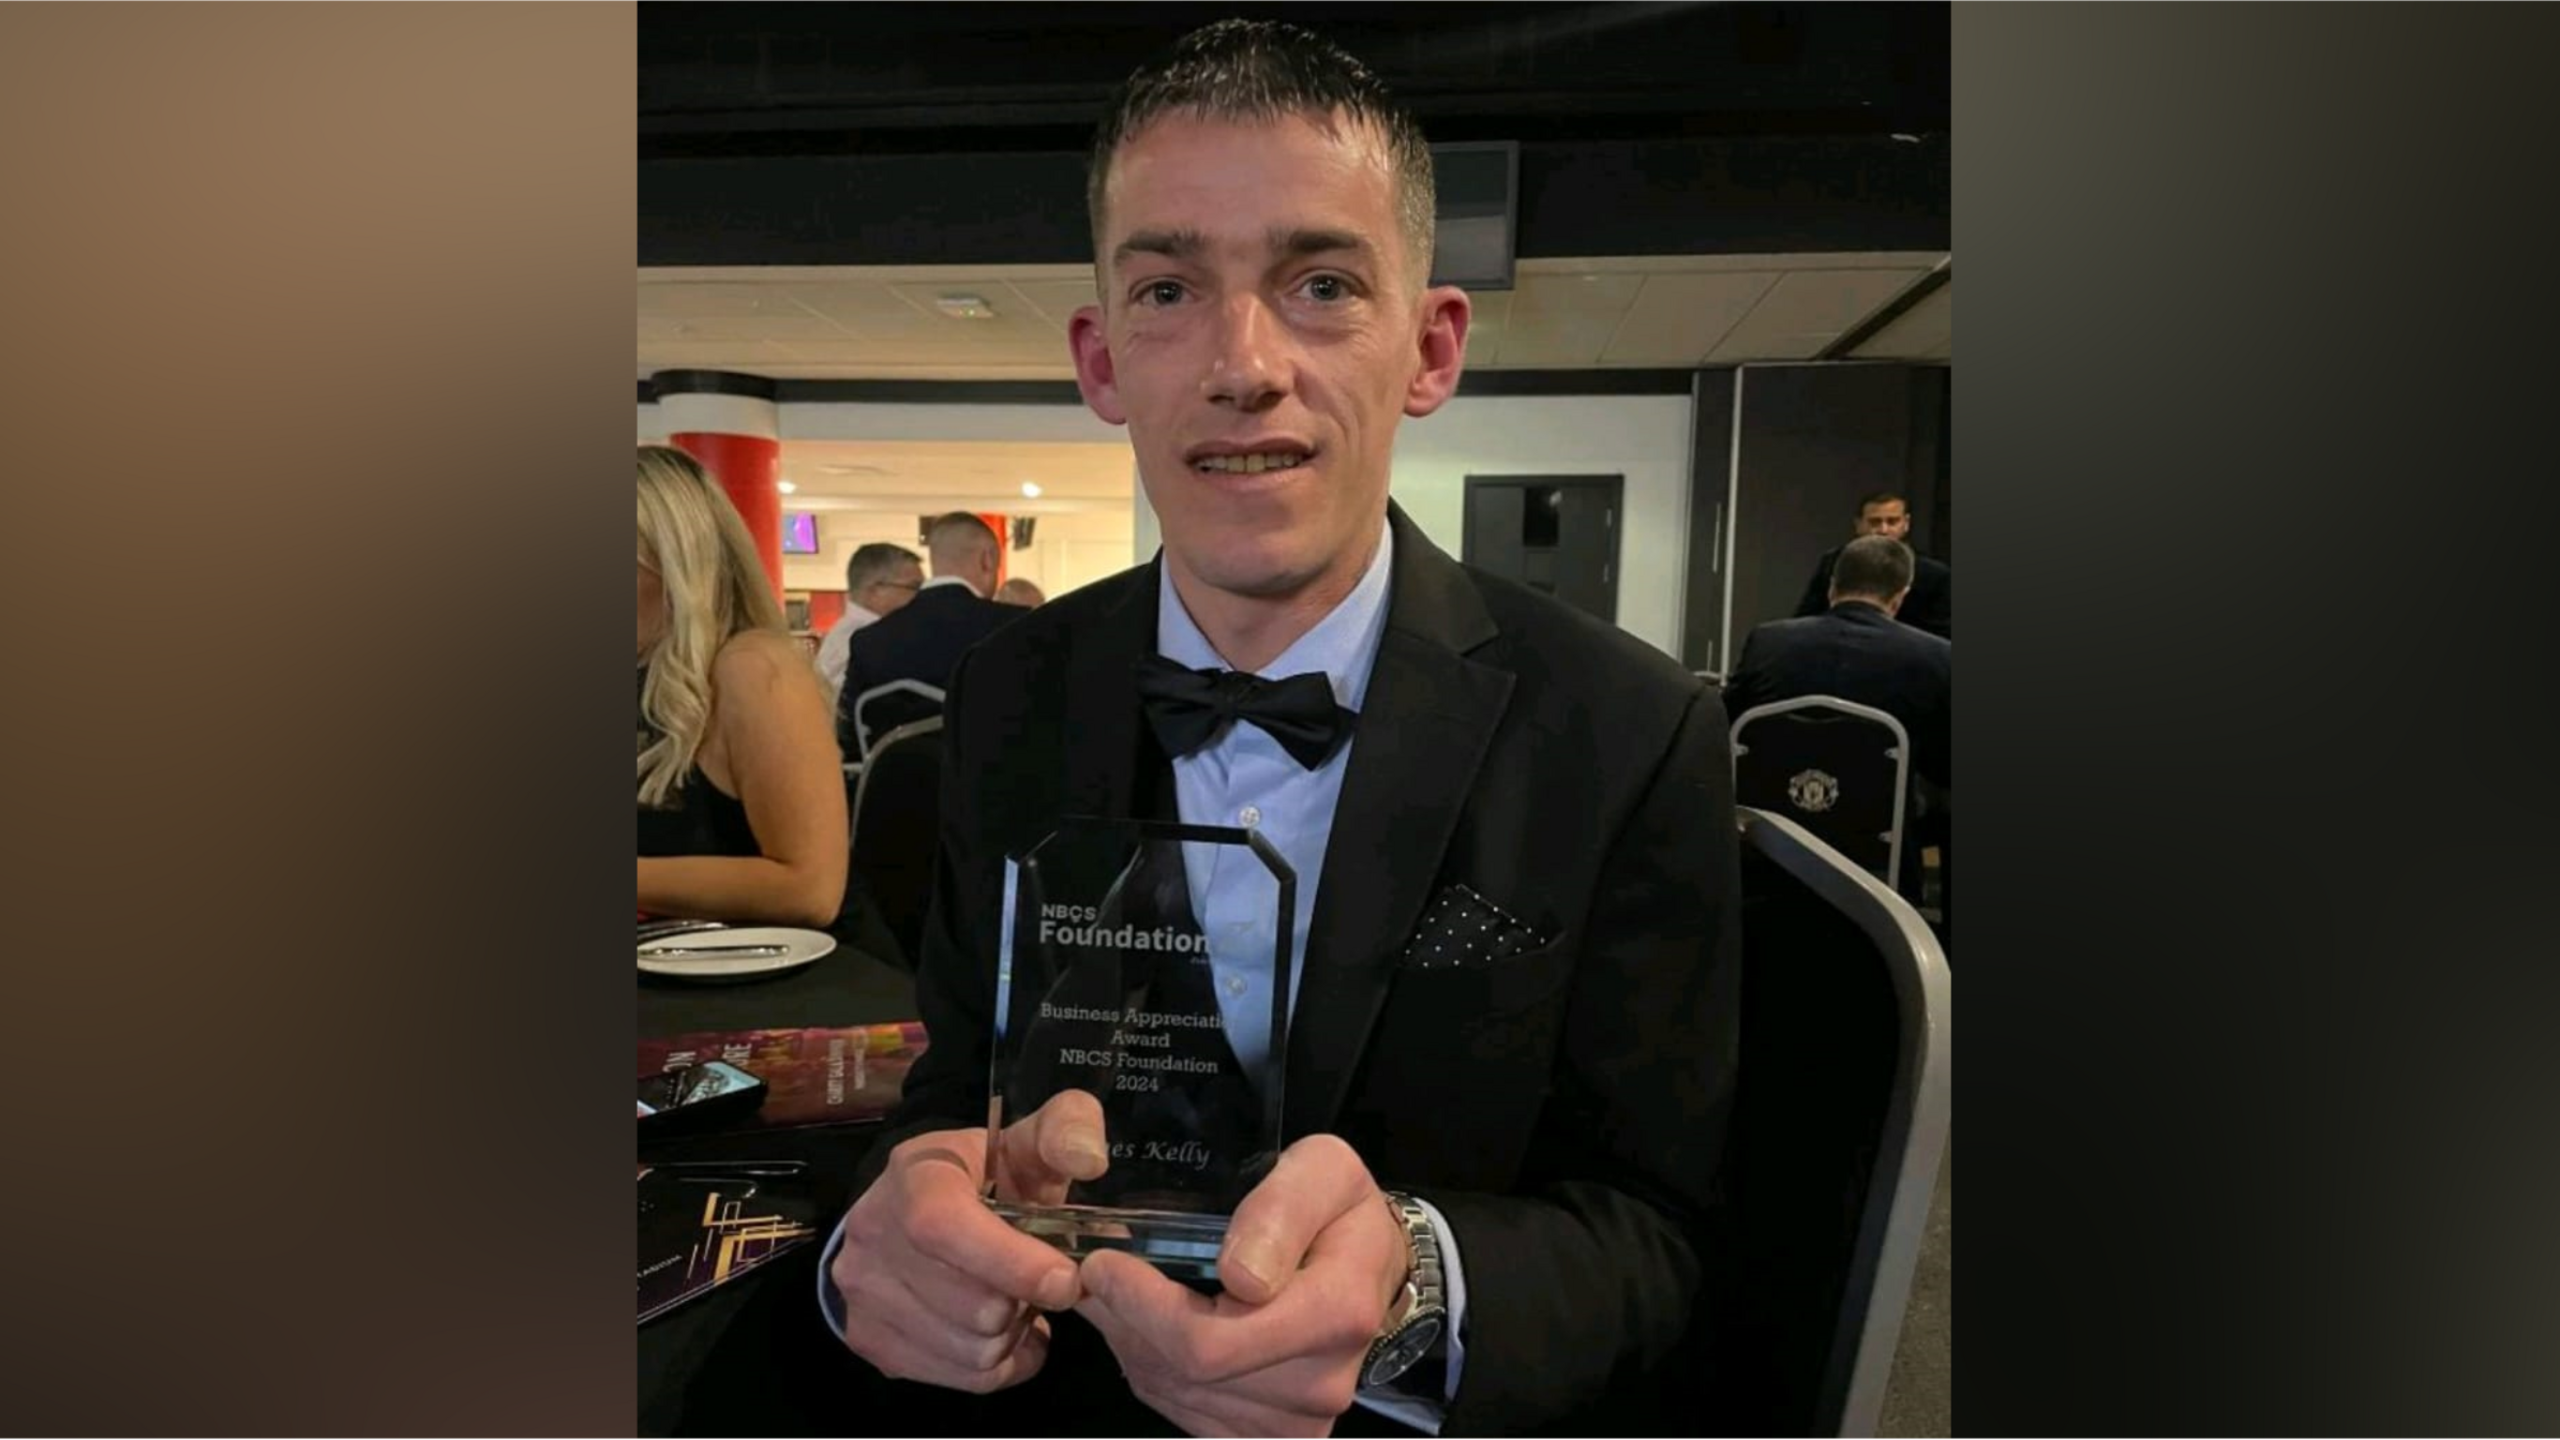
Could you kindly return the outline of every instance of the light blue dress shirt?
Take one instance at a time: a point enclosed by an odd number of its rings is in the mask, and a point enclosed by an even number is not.
[[[1356,737],[1311,772],[1255,725],[1239,722],[1194,754],[1172,761],[1179,815],[1186,824],[1256,829],[1287,860],[1298,878],[1294,920],[1297,935],[1307,936],[1341,787]],[[1229,1039],[1247,1068],[1266,1058],[1253,1039],[1267,1035],[1268,1025],[1247,1022],[1271,1014],[1273,915],[1268,875],[1229,847],[1186,843],[1184,857],[1193,910],[1207,938],[1220,1006],[1233,1022]],[[1387,617],[1393,535],[1383,526],[1377,555],[1350,595],[1257,675],[1270,679],[1322,672],[1341,706],[1361,711]],[[1440,1403],[1404,1393],[1362,1391],[1359,1404],[1434,1435],[1458,1384],[1463,1356],[1464,1272],[1446,1220],[1423,1201],[1437,1235],[1448,1314],[1447,1385]],[[1166,658],[1193,669],[1228,669],[1182,604],[1169,577],[1160,577],[1157,650]],[[830,1327],[842,1338],[841,1300],[826,1276],[844,1235],[841,1221],[820,1265],[819,1294]],[[1292,964],[1291,1006],[1302,966]]]

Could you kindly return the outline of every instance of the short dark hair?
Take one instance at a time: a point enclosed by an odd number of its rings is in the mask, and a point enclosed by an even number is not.
[[[1858,512],[1861,516],[1868,507],[1891,503],[1903,504],[1908,511],[1909,503],[1904,496],[1894,491],[1886,490],[1871,493],[1862,497],[1858,504]]]
[[[920,557],[903,547],[885,542],[874,542],[861,545],[847,558],[846,574],[848,595],[857,596],[872,584],[883,582],[908,565],[921,565]]]
[[[1177,113],[1204,120],[1269,123],[1293,115],[1329,117],[1338,113],[1375,129],[1382,138],[1396,178],[1399,212],[1414,264],[1427,275],[1435,244],[1436,190],[1431,152],[1415,119],[1364,64],[1331,42],[1307,30],[1281,22],[1229,18],[1190,32],[1160,57],[1135,70],[1116,93],[1095,136],[1089,160],[1088,208],[1099,271],[1110,261],[1102,249],[1106,182],[1115,152],[1158,118]]]
[[[1901,542],[1877,534],[1851,540],[1842,550],[1836,562],[1830,584],[1831,594],[1886,601],[1910,588],[1916,569],[1913,552]]]

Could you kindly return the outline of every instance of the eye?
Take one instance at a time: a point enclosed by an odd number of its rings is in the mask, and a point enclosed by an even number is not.
[[[1347,282],[1341,277],[1333,275],[1319,275],[1310,278],[1306,283],[1305,288],[1309,296],[1317,301],[1330,304],[1350,297],[1351,292]]]
[[[1168,279],[1160,279],[1147,282],[1138,287],[1135,298],[1139,304],[1162,306],[1178,303],[1184,294],[1181,282]]]

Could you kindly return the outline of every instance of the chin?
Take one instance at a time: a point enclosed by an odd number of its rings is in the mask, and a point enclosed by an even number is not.
[[[1286,596],[1302,586],[1323,568],[1299,552],[1305,547],[1256,544],[1249,541],[1184,552],[1185,566],[1199,579],[1226,593],[1253,596]]]

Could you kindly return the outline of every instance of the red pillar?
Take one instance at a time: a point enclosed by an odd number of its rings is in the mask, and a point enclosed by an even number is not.
[[[1009,577],[1010,530],[1008,517],[1004,514],[989,512],[977,512],[977,516],[994,532],[998,556],[996,583],[1000,587]]]
[[[669,443],[695,457],[715,479],[736,507],[755,543],[777,601],[783,593],[781,469],[776,385],[766,378],[721,372],[683,371],[655,375],[651,381],[669,432]]]

